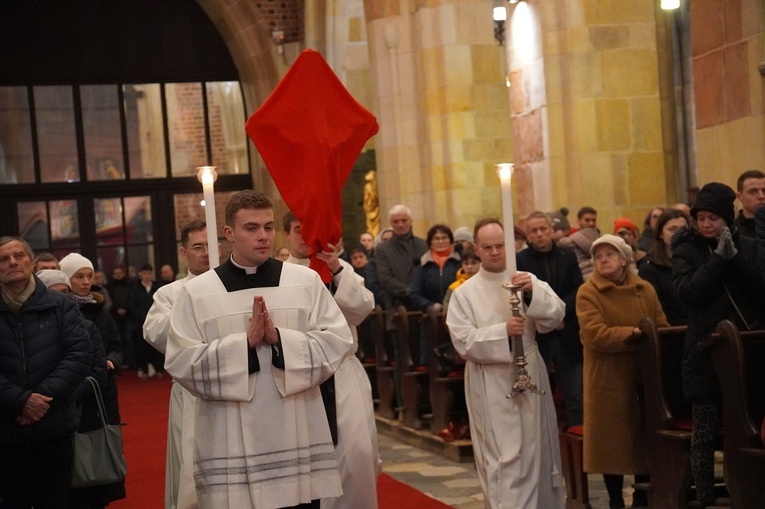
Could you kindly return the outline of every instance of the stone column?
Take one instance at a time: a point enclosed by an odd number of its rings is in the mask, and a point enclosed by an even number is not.
[[[666,143],[673,144],[674,124],[663,119],[673,118],[672,82],[662,75],[659,47],[667,44],[663,21],[658,18],[658,3],[641,0],[560,0],[542,2],[537,0],[529,2],[540,16],[544,73],[534,73],[534,79],[544,78],[546,114],[541,120],[547,142],[543,159],[548,167],[554,207],[566,205],[575,213],[582,205],[594,206],[599,212],[599,225],[602,231],[610,232],[614,217],[627,216],[640,225],[647,210],[656,205],[675,201],[675,168],[667,168]]]
[[[374,110],[382,127],[375,143],[382,210],[385,215],[392,204],[401,202],[412,208],[416,232],[421,236],[433,222],[443,222],[454,226],[471,225],[478,217],[501,214],[499,183],[495,173],[494,163],[512,160],[512,142],[505,75],[503,51],[493,36],[492,4],[483,0],[365,0],[365,8],[374,94]]]

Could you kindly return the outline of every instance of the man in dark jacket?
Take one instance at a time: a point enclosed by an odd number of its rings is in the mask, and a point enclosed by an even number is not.
[[[393,229],[393,237],[388,241],[379,245],[375,250],[374,259],[379,282],[385,294],[386,330],[388,339],[394,345],[394,355],[398,361],[398,347],[395,339],[396,329],[393,319],[397,306],[404,305],[407,309],[414,310],[411,298],[412,274],[421,256],[429,249],[424,239],[414,236],[412,232],[412,223],[411,212],[409,208],[400,204],[392,207],[389,213],[390,225]],[[399,362],[394,362],[394,377],[398,407],[403,406],[400,387],[401,377],[401,367]]]
[[[736,226],[739,234],[751,238],[755,238],[755,214],[758,208],[765,204],[765,173],[758,170],[748,170],[741,174],[737,180],[737,189],[736,196],[742,207],[735,219],[733,224]]]
[[[118,266],[113,268],[110,282],[108,286],[112,301],[112,307],[110,311],[119,330],[120,337],[123,343],[124,357],[124,364],[134,370],[137,366],[137,359],[132,340],[134,328],[134,324],[129,312],[130,298],[130,293],[135,282],[127,277],[124,267]]]
[[[48,291],[43,283],[33,275],[33,252],[26,242],[16,237],[0,237],[0,290],[2,297],[0,304],[0,496],[4,507],[69,508],[71,469],[73,458],[73,435],[79,424],[73,392],[90,372],[91,342],[76,304],[65,295]]]
[[[129,314],[135,325],[132,338],[133,345],[136,353],[139,378],[144,379],[156,377],[162,378],[164,359],[162,353],[154,349],[143,338],[143,325],[147,315],[153,303],[153,297],[159,287],[155,280],[153,267],[147,263],[140,268],[140,280],[131,288],[129,304]]]
[[[530,247],[517,254],[517,270],[533,273],[541,280],[547,282],[566,306],[565,318],[557,330],[545,334],[537,333],[536,337],[540,352],[548,366],[554,363],[557,381],[560,385],[565,399],[567,426],[582,425],[582,370],[583,354],[579,334],[579,326],[576,314],[575,305],[577,291],[583,280],[576,256],[572,251],[557,246],[553,240],[553,227],[550,219],[545,213],[537,211],[531,214],[526,221],[526,232]]]

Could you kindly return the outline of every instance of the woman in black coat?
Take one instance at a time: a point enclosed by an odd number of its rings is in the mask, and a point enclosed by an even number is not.
[[[105,299],[92,284],[94,272],[92,263],[88,259],[77,253],[70,253],[59,262],[61,270],[70,278],[72,291],[71,296],[77,302],[84,317],[94,323],[100,334],[106,356],[107,378],[102,394],[106,409],[108,424],[122,424],[119,409],[116,376],[121,368],[123,360],[122,342],[117,325],[111,315],[104,307]],[[72,509],[90,509],[103,508],[111,501],[126,498],[124,481],[113,484],[95,487],[74,489],[72,493]],[[100,419],[88,423],[94,430],[101,426]],[[81,423],[80,432],[84,430]]]
[[[676,209],[669,209],[661,214],[657,222],[653,242],[653,247],[646,260],[639,268],[638,275],[650,283],[656,291],[663,310],[670,325],[675,326],[688,325],[688,314],[685,306],[678,297],[672,280],[672,257],[671,240],[674,235],[681,230],[688,227],[691,219],[683,212]]]
[[[756,250],[754,240],[737,234],[733,226],[735,193],[728,185],[712,182],[701,188],[691,214],[697,222],[695,227],[681,231],[672,240],[673,279],[678,297],[687,306],[689,319],[682,366],[684,395],[692,402],[693,424],[691,448],[691,466],[697,488],[697,497],[703,508],[714,503],[714,485],[713,456],[721,407],[721,392],[709,350],[700,348],[698,343],[713,332],[720,321],[730,319],[743,331],[759,327],[764,324],[761,298],[765,289],[765,279],[755,264]]]

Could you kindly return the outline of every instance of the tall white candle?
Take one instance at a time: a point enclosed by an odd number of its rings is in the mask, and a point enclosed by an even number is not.
[[[208,244],[210,268],[219,267],[217,224],[214,195],[214,183],[217,178],[217,174],[214,166],[204,166],[198,168],[198,180],[203,184],[203,192],[205,204],[205,215]]]
[[[506,259],[508,274],[509,279],[517,272],[515,252],[515,246],[514,225],[511,182],[513,170],[513,163],[501,163],[497,165],[497,173],[500,179],[504,230],[505,237]]]

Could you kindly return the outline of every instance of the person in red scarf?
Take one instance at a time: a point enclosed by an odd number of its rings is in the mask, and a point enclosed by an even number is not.
[[[450,285],[455,281],[457,272],[461,267],[461,260],[459,255],[454,249],[454,237],[450,228],[442,224],[438,224],[431,227],[427,234],[426,241],[429,248],[420,258],[420,265],[413,274],[412,293],[412,301],[414,308],[425,312],[431,307],[441,310],[444,297]]]

